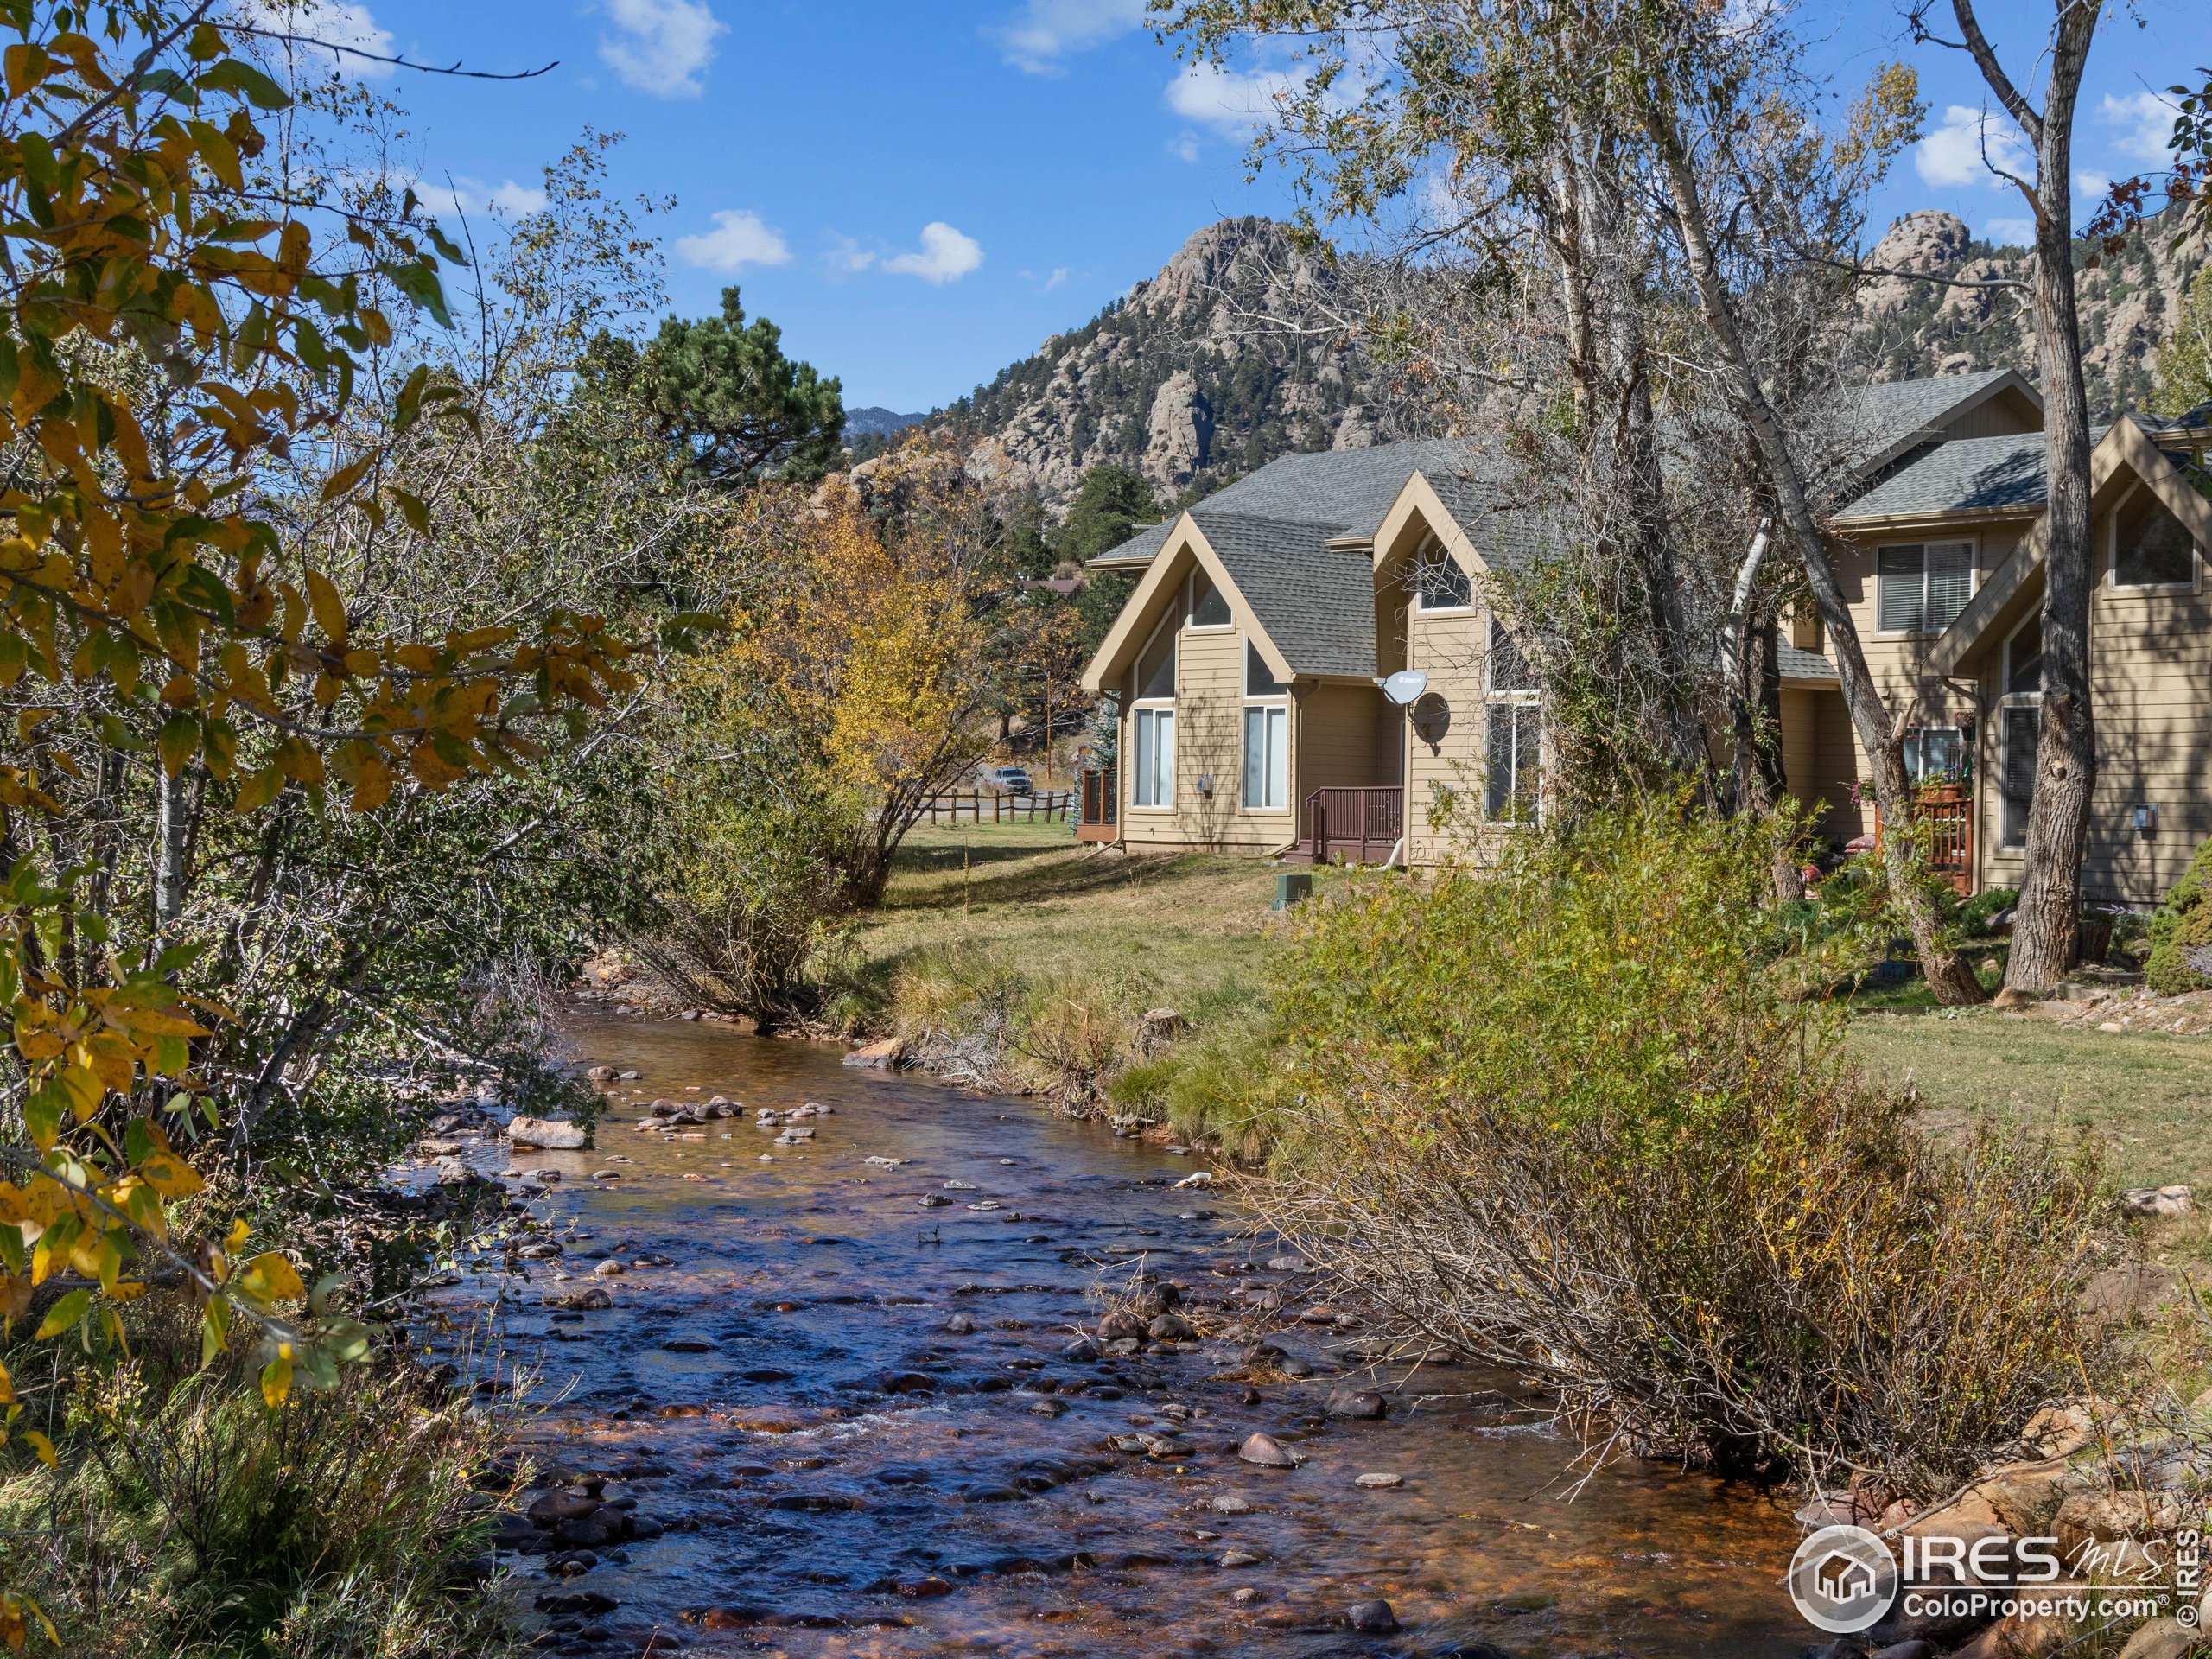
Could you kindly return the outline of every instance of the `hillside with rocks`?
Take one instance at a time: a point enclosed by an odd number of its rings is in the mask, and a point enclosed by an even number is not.
[[[1322,315],[1339,273],[1322,254],[1297,247],[1286,226],[1263,219],[1226,219],[1197,232],[1157,274],[1077,329],[1055,336],[969,396],[928,416],[926,424],[965,438],[974,468],[1034,496],[1049,514],[1062,512],[1085,470],[1110,462],[1140,470],[1163,501],[1207,492],[1286,453],[1363,446],[1387,437],[1434,435],[1399,429],[1404,420],[1348,335],[1294,329],[1287,320]],[[1870,377],[1885,380],[2013,365],[2034,377],[2035,340],[2024,292],[1954,287],[1892,276],[1870,281],[1859,299],[1859,334]],[[2100,420],[2146,399],[2170,311],[2206,254],[2201,231],[2176,247],[2171,227],[2155,223],[2083,276],[2081,310],[2092,412]],[[2027,251],[1979,241],[1955,215],[1929,210],[1899,219],[1869,257],[1873,264],[1967,282],[2024,275]],[[856,423],[855,457],[863,460],[896,442],[895,432]]]
[[[2101,422],[2145,404],[2153,385],[2158,346],[2170,327],[2170,314],[2207,255],[2207,238],[2202,228],[2177,241],[2171,218],[2148,225],[2117,255],[2097,257],[2094,267],[2082,270],[2078,289],[2085,375],[2092,418]],[[2029,298],[2023,291],[1949,286],[1886,276],[1870,282],[1859,297],[1862,341],[1874,378],[1887,380],[2012,366],[2037,378],[2037,344]],[[2031,258],[2025,248],[1996,246],[1974,238],[1966,224],[1948,212],[1923,211],[1898,219],[1869,257],[1870,265],[1924,272],[1957,283],[2026,278]],[[2077,268],[2086,265],[2095,251],[2088,244],[2076,245]]]

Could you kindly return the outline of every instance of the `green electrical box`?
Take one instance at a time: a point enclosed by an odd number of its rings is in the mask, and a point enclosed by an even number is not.
[[[1276,897],[1272,907],[1274,911],[1283,911],[1312,897],[1313,887],[1313,877],[1311,871],[1286,871],[1279,872]]]

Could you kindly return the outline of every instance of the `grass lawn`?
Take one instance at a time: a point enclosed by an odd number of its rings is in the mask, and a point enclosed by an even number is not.
[[[1074,972],[1104,979],[1141,1002],[1173,1006],[1197,1020],[1257,1001],[1262,963],[1285,934],[1286,918],[1269,910],[1282,867],[1268,861],[1198,855],[1165,857],[1106,852],[1075,842],[1065,825],[920,825],[905,839],[883,906],[860,918],[848,936],[868,963],[890,965],[930,949],[983,948],[1030,975]],[[1317,871],[1316,895],[1346,879],[1335,872]]]
[[[1977,1112],[1997,1112],[2042,1127],[2072,1132],[2093,1128],[2104,1139],[2114,1173],[2126,1185],[2153,1185],[2180,1182],[2212,1189],[2212,1039],[2064,1027],[1977,1009],[1952,1015],[1862,1016],[1853,1020],[1847,1037],[1851,1052],[1867,1070],[1902,1081],[1908,1074],[1939,1122]]]

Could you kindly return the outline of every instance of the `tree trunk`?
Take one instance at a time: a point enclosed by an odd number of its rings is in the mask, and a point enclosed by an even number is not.
[[[2088,428],[2072,255],[2070,129],[2101,0],[2064,0],[2051,37],[2046,106],[2037,112],[2005,75],[1967,0],[1953,0],[1962,37],[1989,86],[2031,143],[2037,160],[2035,184],[2015,180],[2031,203],[2036,221],[2036,270],[2031,291],[2044,404],[2047,484],[2042,667],[2044,695],[2019,899],[2006,973],[2007,988],[2042,991],[2055,983],[2072,963],[2077,945],[2081,883],[2096,771],[2096,751],[2089,673],[2089,606],[2093,572]]]
[[[1731,392],[1767,473],[1784,529],[1802,558],[1814,595],[1834,643],[1841,692],[1856,733],[1872,763],[1878,804],[1891,831],[1883,841],[1892,897],[1903,916],[1929,987],[1939,1002],[1949,1007],[1979,1005],[1986,997],[1968,963],[1941,944],[1941,923],[1935,899],[1919,886],[1915,841],[1904,829],[1912,823],[1910,789],[1897,733],[1868,668],[1859,636],[1786,437],[1753,368],[1711,244],[1701,194],[1673,123],[1672,112],[1647,101],[1639,112],[1665,170],[1673,213]]]
[[[188,775],[182,769],[174,775],[156,766],[157,813],[156,877],[154,886],[156,931],[164,934],[181,918],[184,906],[186,850],[190,822]]]

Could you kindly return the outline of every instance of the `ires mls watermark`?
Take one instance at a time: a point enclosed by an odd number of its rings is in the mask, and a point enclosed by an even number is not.
[[[1896,1611],[1907,1618],[1988,1621],[2012,1617],[2060,1618],[2077,1624],[2134,1621],[2170,1615],[2186,1629],[2197,1625],[2203,1584],[2202,1540],[2196,1528],[2181,1528],[2170,1538],[2114,1544],[2089,1540],[2063,1557],[2055,1536],[1907,1535],[1893,1541],[1856,1525],[1830,1525],[1807,1536],[1793,1556],[1785,1583],[1794,1603],[1806,1621],[1825,1633],[1852,1636],[1869,1630]]]

